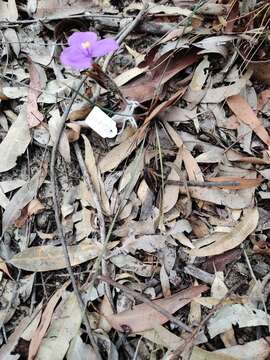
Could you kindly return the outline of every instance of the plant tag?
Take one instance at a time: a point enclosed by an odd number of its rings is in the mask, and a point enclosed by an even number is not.
[[[85,123],[93,130],[102,137],[105,138],[112,138],[116,136],[117,134],[117,129],[115,121],[110,118],[107,114],[102,111],[99,107],[95,106],[85,120]]]

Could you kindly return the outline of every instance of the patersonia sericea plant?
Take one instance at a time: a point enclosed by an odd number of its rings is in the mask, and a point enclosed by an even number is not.
[[[97,34],[93,32],[74,32],[68,39],[68,43],[69,47],[65,48],[62,52],[60,56],[61,63],[65,66],[70,67],[76,70],[82,71],[90,68],[93,62],[93,58],[101,57],[115,50],[119,47],[118,43],[112,38],[108,38],[100,40],[97,40]]]

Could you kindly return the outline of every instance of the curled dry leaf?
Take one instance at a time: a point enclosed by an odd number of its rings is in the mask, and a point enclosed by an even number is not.
[[[155,328],[158,325],[165,324],[168,320],[166,317],[148,305],[143,303],[135,306],[132,310],[124,311],[118,314],[114,314],[107,317],[107,319],[115,330],[122,332],[127,326],[132,333],[139,332]],[[207,290],[206,286],[202,285],[188,288],[169,297],[152,301],[156,304],[160,306],[172,314],[187,304],[195,297],[199,295],[203,292]]]
[[[255,245],[254,243],[253,249],[254,253],[257,253],[270,256],[270,246],[266,241],[262,240],[258,241]]]
[[[28,146],[31,140],[31,137],[27,120],[27,115],[26,108],[24,105],[21,109],[20,113],[15,121],[11,126],[6,136],[0,145],[0,153],[6,155],[1,157],[0,166],[0,173],[12,169],[16,165],[16,161],[18,157],[24,153]]]
[[[216,233],[212,235],[208,238],[209,240],[213,239],[211,243],[203,248],[198,248],[192,249],[188,252],[192,256],[200,256],[198,257],[211,256],[221,254],[238,246],[256,229],[258,223],[259,217],[259,213],[256,207],[252,209],[247,209],[242,218],[240,222],[235,226],[231,232],[227,233]]]
[[[56,270],[66,268],[66,263],[63,255],[63,251],[61,247],[59,247],[49,245],[47,246],[37,246],[28,248],[12,257],[9,263],[18,268],[28,271],[34,271],[39,272]],[[75,266],[95,258],[99,255],[102,250],[102,245],[99,243],[91,243],[88,241],[84,241],[76,245],[68,246],[68,250],[71,263],[71,266]]]

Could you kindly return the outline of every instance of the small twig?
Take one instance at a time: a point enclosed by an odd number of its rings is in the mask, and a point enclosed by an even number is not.
[[[169,312],[146,297],[132,290],[126,286],[119,283],[105,276],[98,276],[97,278],[100,280],[105,282],[119,289],[133,297],[138,300],[146,304],[164,316],[169,320],[184,330],[190,333],[192,333],[192,329],[180,320],[175,317],[169,313]]]
[[[65,110],[60,123],[53,147],[51,156],[50,169],[52,188],[53,199],[55,216],[56,223],[60,238],[68,271],[77,300],[81,309],[82,313],[86,326],[88,335],[92,346],[95,352],[98,359],[100,360],[101,358],[96,342],[93,335],[89,320],[85,312],[85,306],[80,293],[78,289],[74,275],[72,271],[67,245],[65,239],[61,221],[57,196],[57,189],[55,177],[55,171],[56,155],[59,144],[60,138],[64,128],[64,126],[70,112],[72,106],[81,88],[87,77],[85,75],[74,93],[69,104]],[[118,40],[119,43],[124,40],[127,35],[134,29],[138,22],[141,18],[145,12],[145,9],[142,14],[142,10],[132,23],[128,26],[126,30],[121,33]],[[104,247],[107,240],[105,238]]]
[[[191,264],[190,264],[184,267],[185,274],[186,273],[200,280],[205,283],[212,285],[213,282],[215,277],[214,275],[207,272],[203,270],[198,268]]]
[[[195,181],[182,181],[172,180],[168,180],[167,179],[166,184],[171,185],[189,186],[198,187],[229,187],[227,186],[233,187],[240,186],[240,182],[236,181],[225,181],[221,182],[207,181],[203,182]]]
[[[50,172],[52,187],[52,191],[54,210],[56,223],[63,250],[65,260],[67,267],[68,272],[71,280],[74,292],[82,313],[82,316],[85,322],[86,327],[88,336],[94,351],[98,360],[102,360],[99,350],[92,332],[90,322],[87,315],[85,311],[85,305],[82,298],[78,288],[76,282],[72,269],[67,246],[62,225],[60,218],[60,214],[57,196],[57,189],[55,175],[55,171],[56,155],[61,135],[64,128],[65,123],[67,119],[72,106],[78,94],[86,79],[85,75],[81,81],[77,89],[74,93],[68,106],[67,106],[61,119],[58,130],[52,150],[50,166]]]

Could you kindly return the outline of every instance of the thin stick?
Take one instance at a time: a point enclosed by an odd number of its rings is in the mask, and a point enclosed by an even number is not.
[[[86,314],[85,309],[85,305],[82,298],[80,293],[72,270],[66,242],[62,225],[60,218],[60,214],[57,195],[57,189],[55,175],[55,171],[56,155],[61,135],[64,128],[65,123],[67,119],[72,106],[78,94],[86,79],[86,77],[84,76],[73,95],[69,104],[66,108],[62,117],[61,120],[52,150],[50,165],[50,172],[52,187],[53,204],[54,208],[55,217],[57,228],[59,235],[67,268],[71,281],[75,295],[81,310],[83,319],[84,319],[87,331],[88,336],[94,351],[98,360],[102,360],[99,350],[92,332],[90,322]]]
[[[179,320],[175,317],[169,313],[169,312],[146,297],[132,290],[126,286],[119,283],[105,276],[98,276],[97,278],[100,280],[105,282],[115,287],[132,296],[136,299],[146,304],[164,316],[169,320],[180,327],[184,330],[190,333],[192,333],[192,329],[180,320]]]
[[[240,182],[236,181],[225,181],[221,182],[207,181],[203,182],[195,181],[182,181],[172,180],[168,180],[167,179],[166,184],[171,185],[189,186],[198,187],[229,187],[227,186],[233,187],[240,186]]]
[[[68,271],[72,284],[77,300],[82,312],[83,317],[85,321],[86,326],[88,335],[92,346],[96,354],[98,360],[101,360],[101,356],[98,349],[96,342],[93,335],[89,320],[85,312],[85,306],[80,293],[78,289],[74,275],[72,271],[67,245],[65,240],[64,233],[61,222],[57,196],[57,189],[55,177],[55,171],[56,155],[59,144],[60,138],[64,128],[65,123],[67,119],[72,106],[81,88],[87,77],[85,75],[79,84],[77,89],[73,95],[69,104],[65,110],[60,123],[52,151],[50,166],[50,171],[51,177],[53,198],[55,217],[57,227],[59,234]],[[141,19],[146,10],[144,10],[142,14],[142,10],[135,19],[119,37],[119,43],[124,40],[126,36],[130,33]],[[106,244],[106,238],[105,241]]]

